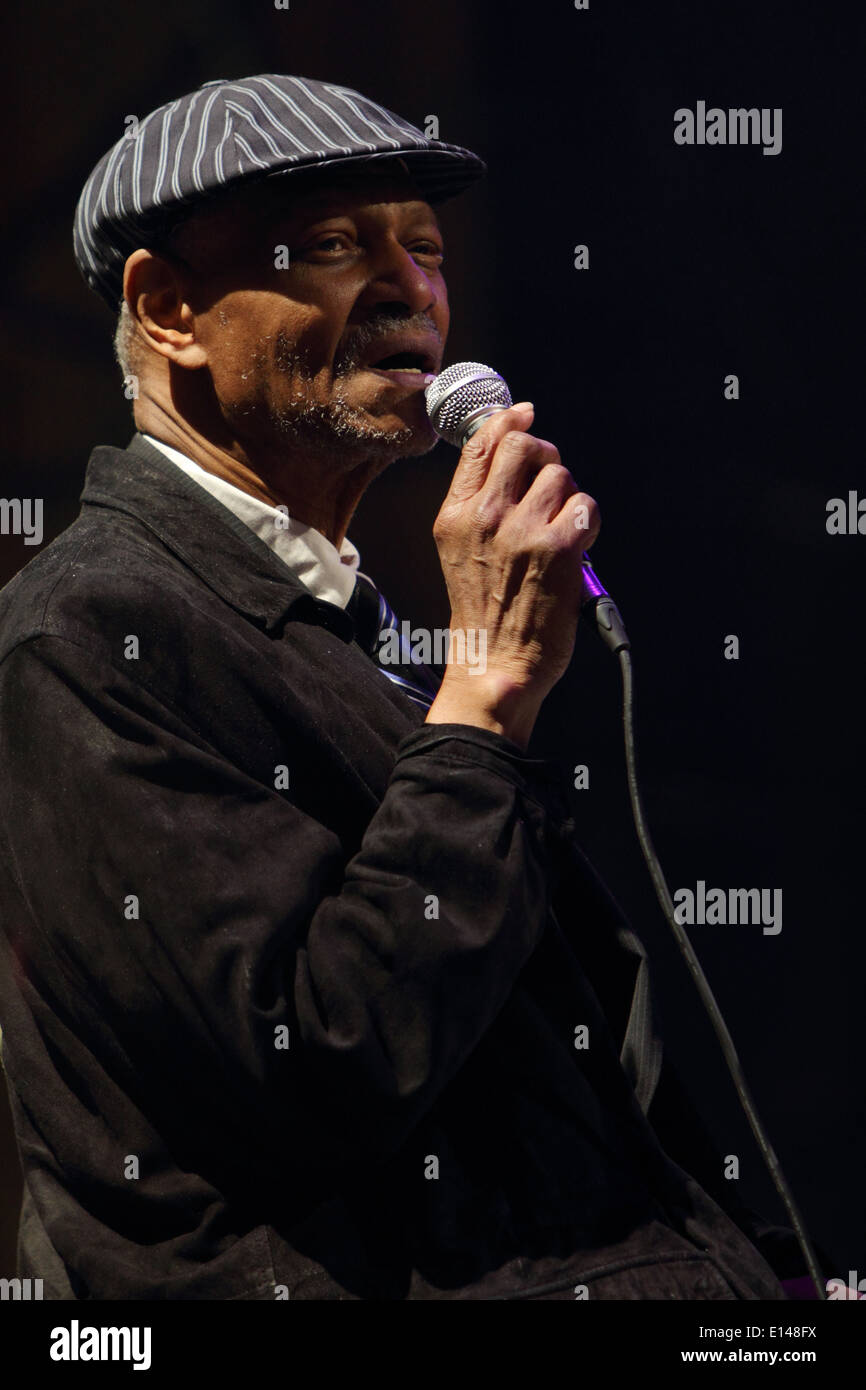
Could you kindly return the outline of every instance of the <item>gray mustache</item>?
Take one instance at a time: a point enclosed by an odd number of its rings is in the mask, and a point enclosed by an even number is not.
[[[417,314],[410,317],[398,319],[387,315],[379,315],[360,326],[335,360],[335,370],[338,375],[343,374],[355,368],[371,346],[378,341],[393,335],[395,331],[417,332],[434,338],[441,343],[441,336],[435,324],[430,317],[424,314]]]

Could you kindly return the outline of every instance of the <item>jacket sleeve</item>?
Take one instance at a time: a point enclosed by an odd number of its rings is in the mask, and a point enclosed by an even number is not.
[[[250,778],[127,672],[65,638],[42,634],[19,645],[0,667],[1,850],[25,907],[9,926],[34,989],[48,992],[71,1034],[104,1057],[113,1077],[145,1100],[167,1085],[187,1095],[191,1131],[218,1145],[230,1126],[273,1159],[308,1172],[394,1152],[461,1066],[496,1017],[544,929],[548,909],[546,788],[550,765],[525,758],[518,747],[496,734],[462,725],[425,725],[402,739],[384,798],[348,862],[336,835],[293,803],[291,794]]]

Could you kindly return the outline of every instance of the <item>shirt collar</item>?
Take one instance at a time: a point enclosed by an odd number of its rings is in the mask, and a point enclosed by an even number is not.
[[[316,598],[345,608],[354,590],[360,558],[357,548],[345,536],[338,550],[320,531],[290,516],[287,509],[271,505],[207,470],[180,451],[149,434],[142,434],[142,438],[156,448],[245,523],[293,572]]]
[[[342,607],[317,598],[296,575],[250,527],[137,432],[125,450],[99,445],[91,455],[80,499],[84,507],[102,507],[135,516],[227,603],[266,631],[279,629],[288,617],[325,626],[348,642],[355,633],[351,615]]]

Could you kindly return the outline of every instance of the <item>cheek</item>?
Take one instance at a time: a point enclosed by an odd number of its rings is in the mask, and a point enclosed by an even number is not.
[[[297,368],[302,375],[313,378],[329,375],[336,345],[339,340],[339,331],[331,320],[321,313],[305,305],[303,313],[283,314],[273,337],[266,345],[272,353],[274,365],[281,372],[291,372]]]
[[[327,361],[332,334],[322,316],[313,306],[290,304],[285,297],[253,293],[224,299],[209,312],[202,339],[207,349],[210,368],[217,396],[224,400],[268,393],[269,386],[292,379],[318,375]]]

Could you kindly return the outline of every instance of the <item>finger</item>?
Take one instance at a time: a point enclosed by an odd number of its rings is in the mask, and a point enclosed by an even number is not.
[[[461,503],[478,492],[486,480],[495,450],[504,436],[511,430],[527,430],[534,416],[534,409],[531,403],[525,402],[497,412],[487,419],[464,446],[445,501],[445,505],[452,502]]]
[[[590,495],[576,490],[564,499],[562,507],[551,523],[562,537],[576,544],[581,553],[587,551],[594,543],[600,531],[601,521],[598,505]]]
[[[521,501],[534,481],[548,465],[560,466],[559,452],[553,444],[522,431],[511,429],[502,439],[495,450],[484,487],[484,491],[491,501],[501,504],[515,504]]]
[[[531,467],[535,469],[539,460],[542,465],[535,473],[523,500],[525,512],[544,522],[550,522],[558,515],[568,500],[578,492],[577,484],[568,469],[562,464],[558,451],[552,446],[547,446],[545,441],[537,441],[546,447],[531,461]]]

